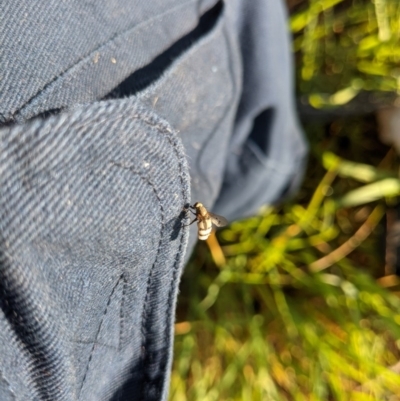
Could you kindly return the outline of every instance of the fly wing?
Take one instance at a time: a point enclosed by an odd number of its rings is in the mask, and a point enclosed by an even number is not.
[[[211,219],[212,223],[218,227],[222,227],[228,225],[229,223],[227,219],[221,216],[214,214],[210,212],[209,211],[209,215]]]

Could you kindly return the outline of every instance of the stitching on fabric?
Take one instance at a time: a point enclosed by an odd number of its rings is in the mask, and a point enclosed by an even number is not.
[[[146,287],[146,291],[145,300],[143,306],[141,332],[143,338],[141,350],[145,350],[146,336],[145,322],[147,321],[147,309],[149,298],[149,292],[151,285],[153,274],[158,261],[162,244],[163,237],[163,233],[165,226],[165,211],[163,206],[162,201],[155,187],[151,181],[141,176],[141,174],[131,168],[120,163],[113,162],[113,165],[129,170],[138,175],[146,181],[153,189],[158,201],[161,213],[161,223],[162,221],[160,240],[159,239],[155,260],[150,270],[147,281]],[[152,125],[157,126],[158,124]]]
[[[141,331],[144,341],[142,341],[142,345],[141,350],[145,349],[146,337],[145,323],[147,316],[147,306],[149,299],[149,291],[153,275],[154,269],[157,264],[157,260],[158,260],[162,243],[163,237],[162,233],[163,233],[165,226],[165,211],[163,206],[162,201],[155,187],[150,180],[146,179],[146,182],[151,185],[156,196],[160,207],[161,215],[161,222],[162,222],[160,239],[158,245],[155,260],[150,270],[147,281],[146,290],[145,300],[143,305],[142,320]],[[120,163],[113,162],[113,165],[129,170],[143,178],[139,173],[135,171],[130,167],[124,165]]]
[[[95,336],[95,340],[96,340],[99,334],[103,324],[104,320],[105,317],[108,311],[108,308],[111,302],[112,297],[122,278],[123,278],[123,274],[122,273],[113,288],[111,292],[107,303],[101,320],[97,331]],[[86,379],[89,368],[93,355],[96,344],[99,344],[95,341],[94,340],[93,344],[86,367],[85,372],[80,389],[78,395],[78,399],[79,399]]]
[[[146,387],[149,383],[146,372],[148,368],[148,359],[145,354],[147,341],[146,332],[147,312],[146,314],[150,287],[152,278],[152,274],[157,263],[162,242],[163,236],[161,235],[158,247],[156,259],[152,267],[148,277],[145,300],[143,307],[141,330],[143,336],[142,347],[141,345],[143,364],[142,375],[144,376],[143,385],[141,391],[141,400],[144,400]],[[181,184],[181,192],[182,200],[185,201],[185,184],[183,178],[183,164],[177,147],[177,143],[169,136],[172,132],[170,129],[158,123],[154,122],[152,118],[150,119],[140,115],[130,116],[128,117],[139,119],[148,125],[155,128],[158,133],[169,142],[174,152],[176,160],[178,161],[179,173],[179,177]],[[168,324],[174,312],[171,307],[173,304],[173,284],[176,279],[176,275],[178,271],[177,266],[180,263],[182,254],[182,248],[188,234],[188,230],[181,230],[181,236],[179,248],[175,258],[174,271],[170,284],[170,288],[168,296],[168,309],[165,328],[166,338],[169,339],[166,349],[169,349],[171,340],[168,334]],[[167,367],[167,359],[166,357],[163,369],[164,373],[162,377],[165,377],[165,371]],[[154,385],[158,387],[164,383],[155,383]],[[162,208],[162,202],[159,198],[160,208]],[[120,166],[126,168],[126,166]],[[164,224],[162,230],[164,229]]]
[[[81,64],[82,66],[82,73],[89,66],[94,55],[100,51],[104,48],[109,47],[117,40],[121,37],[129,32],[151,23],[167,14],[174,12],[181,7],[185,7],[194,2],[197,2],[197,0],[191,0],[170,9],[165,12],[152,17],[145,21],[143,21],[136,25],[114,35],[108,40],[100,45],[85,56],[81,58],[75,63],[62,72],[47,83],[34,95],[23,104],[13,113],[10,114],[12,118],[19,113],[31,103],[44,92],[44,91],[66,75],[74,68]]]
[[[148,368],[148,359],[145,354],[147,341],[145,328],[147,315],[143,313],[142,320],[141,331],[144,335],[142,343],[143,372],[144,380],[144,384],[141,390],[141,400],[144,400],[145,394],[145,388],[149,381],[147,378],[146,372]],[[167,133],[167,139],[174,151],[176,159],[177,159],[179,168],[179,178],[181,182],[181,190],[182,200],[185,201],[185,190],[184,192],[185,184],[183,178],[183,166],[175,141],[174,143]],[[178,252],[175,259],[174,272],[170,285],[169,298],[172,298],[173,292],[173,283],[176,278],[177,264],[180,260],[179,256],[182,254],[182,247],[188,234],[188,230],[181,230],[181,238]],[[146,309],[150,287],[153,269],[157,262],[158,258],[158,251],[157,254],[156,261],[152,267],[147,285],[145,302],[144,307],[144,312]],[[171,131],[161,126],[152,122],[151,125],[157,129],[160,134],[167,132],[171,133]],[[169,307],[167,315],[166,326],[165,332],[168,327],[168,322],[174,312]],[[163,367],[164,374],[163,376],[165,379],[165,372],[167,365],[166,361]],[[171,306],[172,299],[168,300],[168,305]],[[162,238],[161,236],[159,246],[161,246]],[[160,386],[161,382],[154,385]],[[166,348],[169,349],[170,342]],[[169,338],[168,334],[166,338]]]
[[[159,202],[161,212],[162,220],[162,224],[161,233],[164,229],[165,223],[164,210],[162,206],[161,199],[153,183],[146,177],[141,174],[141,173],[134,170],[130,167],[116,162],[112,162],[112,165],[128,170],[137,175],[148,184],[151,186]],[[125,287],[125,281],[126,281],[124,273],[122,273],[113,289],[111,293],[108,301],[101,321],[97,332],[95,338],[97,338],[100,332],[102,325],[113,295],[121,280],[123,280]],[[89,368],[90,363],[92,359],[95,346],[98,342],[94,342],[89,358],[85,373],[79,393],[79,398],[85,382]],[[162,238],[163,238],[161,234],[160,239],[158,246],[156,260],[151,269],[151,273],[157,261],[161,246]],[[122,306],[121,304],[120,317],[120,329],[123,325],[121,318]],[[147,300],[147,296],[149,287],[148,285],[146,293],[146,298]],[[120,340],[119,344],[121,344],[121,330],[120,333]],[[146,305],[146,300],[144,305],[144,310]],[[125,292],[123,286],[123,294]]]
[[[122,295],[120,309],[120,332],[118,346],[118,351],[121,351],[122,347],[124,326],[124,318],[125,320],[124,311],[126,293],[127,281],[124,273],[123,275],[123,280]]]

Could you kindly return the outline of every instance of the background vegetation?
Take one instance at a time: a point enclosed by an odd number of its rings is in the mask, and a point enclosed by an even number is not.
[[[289,4],[291,12],[290,24],[294,38],[300,116],[310,143],[310,160],[304,183],[296,198],[278,207],[265,207],[258,216],[234,223],[204,243],[199,244],[182,280],[175,340],[175,357],[169,398],[174,401],[199,400],[400,400],[400,314],[399,281],[395,275],[396,263],[386,240],[388,227],[395,234],[400,185],[397,153],[379,142],[374,110],[395,103],[400,86],[400,2],[396,0],[292,0]]]

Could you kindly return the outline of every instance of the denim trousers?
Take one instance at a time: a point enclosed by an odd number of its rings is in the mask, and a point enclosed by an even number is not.
[[[190,219],[184,208],[198,200],[230,220],[254,214],[262,204],[276,202],[294,191],[300,182],[307,148],[294,111],[292,65],[285,11],[281,0],[159,0],[149,1],[101,0],[41,1],[23,0],[3,3],[0,12],[0,381],[0,400],[163,400],[167,399],[172,356],[174,316],[180,275],[196,241],[196,226],[184,227]]]

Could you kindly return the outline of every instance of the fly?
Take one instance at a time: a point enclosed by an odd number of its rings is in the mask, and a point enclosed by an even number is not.
[[[192,207],[191,205],[189,210],[195,215],[194,220],[188,225],[190,225],[197,221],[198,229],[198,240],[206,240],[211,233],[212,229],[212,223],[218,227],[222,227],[227,225],[228,221],[223,217],[212,213],[207,210],[202,203],[196,202]]]

